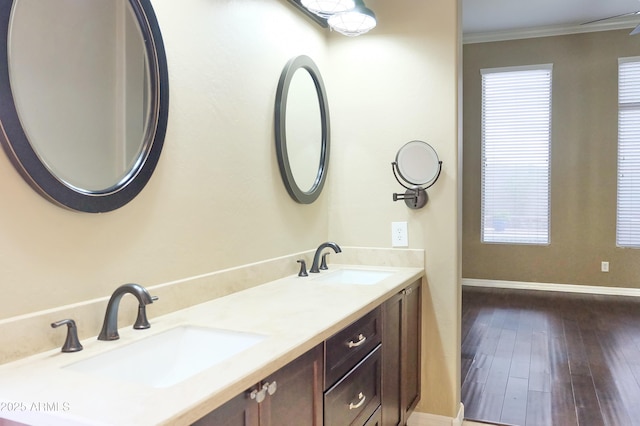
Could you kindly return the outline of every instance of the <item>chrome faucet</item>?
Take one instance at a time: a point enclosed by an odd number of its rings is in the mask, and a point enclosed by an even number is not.
[[[320,259],[322,252],[325,248],[329,248],[333,249],[335,253],[339,253],[343,250],[334,242],[325,242],[320,245],[317,249],[314,256],[313,263],[309,272],[314,273],[319,273],[319,267]]]
[[[140,285],[131,283],[125,284],[117,288],[113,293],[108,303],[102,329],[97,340],[115,340],[119,339],[117,323],[119,303],[123,295],[127,293],[133,294],[137,298],[139,303],[138,316],[134,328],[139,329],[145,329],[151,327],[146,318],[145,305],[152,303],[158,297],[152,297],[146,289]]]

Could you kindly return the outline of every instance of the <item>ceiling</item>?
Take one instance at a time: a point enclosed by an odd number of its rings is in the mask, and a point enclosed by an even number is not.
[[[602,23],[586,25],[579,25],[585,22],[626,13],[640,11],[640,0],[462,0],[462,10],[463,32],[465,36],[494,33],[515,33],[524,29],[530,30],[535,29],[555,30],[573,28],[572,32],[594,31],[606,29],[631,28],[640,23],[640,15],[608,20]]]

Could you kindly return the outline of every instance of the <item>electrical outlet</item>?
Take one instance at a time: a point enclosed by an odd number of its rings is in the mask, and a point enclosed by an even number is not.
[[[609,262],[607,261],[602,261],[601,264],[601,272],[609,272]]]
[[[391,226],[392,236],[392,247],[408,247],[408,231],[407,222],[392,222]]]

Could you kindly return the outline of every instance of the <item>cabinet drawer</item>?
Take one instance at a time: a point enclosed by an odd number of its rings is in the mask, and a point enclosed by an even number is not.
[[[365,426],[381,426],[382,424],[381,412],[382,410],[381,405],[367,421],[364,425]]]
[[[379,407],[381,400],[380,393],[381,367],[381,350],[379,345],[345,376],[326,392],[324,398],[324,426],[363,426]]]
[[[331,337],[325,343],[325,351],[326,355],[325,366],[325,388],[329,388],[341,377],[355,366],[361,359],[381,342],[381,313],[380,306]]]

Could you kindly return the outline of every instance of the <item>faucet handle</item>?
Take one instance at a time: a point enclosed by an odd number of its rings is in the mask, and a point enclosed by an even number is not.
[[[299,263],[300,263],[300,270],[298,274],[299,277],[307,277],[308,275],[306,268],[306,263],[304,259],[300,259],[296,261]]]
[[[80,342],[77,335],[77,328],[74,319],[64,319],[50,324],[52,328],[56,328],[63,325],[67,324],[67,334],[65,342],[60,350],[63,352],[76,352],[81,351],[83,347]]]
[[[328,270],[327,262],[326,261],[326,257],[331,253],[327,252],[322,255],[321,264],[319,268],[321,270]]]
[[[135,329],[146,329],[150,328],[150,324],[147,318],[146,313],[146,305],[142,304],[139,304],[137,317],[133,327]],[[159,296],[152,296],[151,299],[153,301],[157,301]]]

